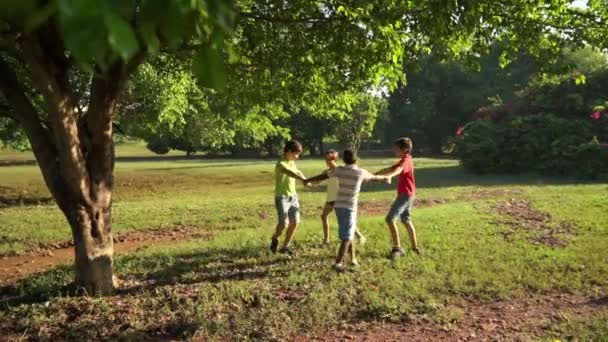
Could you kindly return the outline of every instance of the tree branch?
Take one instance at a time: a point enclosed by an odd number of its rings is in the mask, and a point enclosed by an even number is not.
[[[0,58],[0,90],[9,104],[13,108],[14,117],[24,129],[32,146],[33,151],[42,173],[45,182],[61,208],[65,210],[62,206],[65,198],[63,191],[65,186],[62,181],[61,174],[57,160],[57,151],[48,130],[43,125],[38,113],[27,96],[25,91],[19,82],[15,73],[4,59]]]
[[[341,20],[345,18],[336,16],[332,17],[318,16],[304,17],[300,18],[296,17],[278,17],[261,14],[250,12],[240,12],[240,16],[248,19],[266,21],[270,22],[285,23],[311,23],[326,22],[336,20]]]
[[[90,142],[90,152],[86,159],[91,179],[91,196],[107,206],[111,200],[111,191],[113,187],[114,152],[112,133],[113,127],[113,116],[128,75],[133,72],[145,58],[145,53],[141,53],[126,64],[119,62],[113,65],[104,77],[94,76],[91,82],[91,94],[86,119],[86,128]]]
[[[82,151],[81,146],[75,112],[76,105],[68,77],[68,66],[63,59],[56,62],[52,56],[58,53],[48,54],[41,48],[38,37],[34,36],[26,36],[22,43],[23,56],[31,70],[33,83],[44,96],[49,112],[49,117],[61,171],[73,198],[79,198],[86,203],[90,203],[89,190],[89,177]]]

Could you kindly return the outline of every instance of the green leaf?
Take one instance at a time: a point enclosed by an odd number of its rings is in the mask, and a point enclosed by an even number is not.
[[[0,3],[0,18],[10,21],[12,20],[17,21],[27,16],[31,13],[36,10],[37,4],[37,0],[2,0]]]
[[[152,55],[156,55],[160,50],[160,41],[156,34],[154,25],[147,23],[141,25],[140,29],[140,33],[143,39],[145,44],[146,44],[148,53]]]
[[[225,69],[223,55],[223,48],[222,50],[223,43],[216,43],[204,48],[195,56],[192,67],[192,70],[197,79],[200,86],[209,88],[222,89],[226,85]]]
[[[97,9],[103,6],[101,2],[94,0],[63,0],[58,2],[60,24],[66,46],[72,53],[79,63],[86,65],[95,62],[103,65],[103,59],[107,53],[108,48],[107,39],[107,29],[102,17],[98,13]]]
[[[120,55],[123,60],[127,61],[136,54],[139,49],[139,45],[135,35],[130,26],[123,18],[115,14],[110,11],[106,11],[104,17],[105,22],[109,33],[108,38],[109,44],[113,51]]]
[[[26,22],[25,27],[26,31],[30,31],[34,30],[44,23],[52,16],[57,12],[57,6],[55,2],[50,2],[41,8],[33,12],[29,17]]]

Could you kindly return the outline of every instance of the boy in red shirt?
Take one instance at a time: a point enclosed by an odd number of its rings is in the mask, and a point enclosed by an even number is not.
[[[413,204],[415,198],[416,188],[414,176],[414,167],[411,155],[413,145],[410,138],[405,137],[397,139],[394,143],[394,152],[396,157],[400,158],[400,161],[388,168],[382,170],[376,173],[378,175],[383,175],[391,177],[398,176],[398,182],[397,189],[398,195],[396,199],[393,203],[386,217],[386,222],[390,231],[393,244],[393,248],[390,257],[394,259],[405,255],[405,251],[401,246],[398,228],[395,222],[399,216],[402,223],[406,226],[413,251],[418,254],[420,253],[417,243],[416,231],[411,219],[410,214]]]

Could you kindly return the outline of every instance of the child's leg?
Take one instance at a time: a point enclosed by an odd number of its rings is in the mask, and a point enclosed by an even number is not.
[[[322,227],[323,225],[324,242],[328,243],[330,239],[329,234],[329,224],[328,219],[329,215],[333,210],[333,203],[329,202],[327,202],[324,207],[321,215]]]
[[[275,233],[273,235],[273,240],[278,239],[282,234],[287,224],[288,216],[288,211],[289,209],[287,199],[283,196],[276,196],[275,199],[275,205],[277,212],[278,222],[275,229]]]
[[[336,259],[336,264],[342,264],[344,257],[345,256],[347,251],[351,245],[351,241],[349,240],[342,240]]]
[[[289,223],[283,247],[289,247],[294,237],[300,219],[299,212],[299,203],[297,198],[293,198],[291,203],[288,212]]]
[[[287,225],[283,222],[279,222],[276,226],[274,236],[273,234],[273,239],[278,239],[282,234],[286,226]]]
[[[351,243],[349,246],[349,253],[351,258],[351,262],[355,264],[359,263],[357,261],[355,250],[355,244]]]
[[[395,221],[387,221],[387,225],[389,229],[390,232],[393,245],[393,248],[401,248],[400,240],[400,236],[397,225],[396,226]]]
[[[404,202],[408,199],[401,196],[398,196],[396,200],[393,203],[387,215],[385,220],[390,231],[391,237],[393,244],[393,249],[401,248],[400,239],[400,235],[397,226],[395,222],[399,216],[400,216],[404,209],[406,204],[408,204]]]
[[[416,251],[418,250],[416,232],[416,230],[411,220],[410,211],[413,205],[414,198],[410,197],[401,216],[401,221],[405,224],[408,234],[412,249]]]
[[[416,231],[414,226],[411,220],[405,223],[408,233],[412,249],[415,250],[419,249],[418,248],[417,242]]]
[[[290,221],[285,238],[284,242],[283,247],[289,247],[292,241],[294,236],[297,229],[298,223],[297,221]]]

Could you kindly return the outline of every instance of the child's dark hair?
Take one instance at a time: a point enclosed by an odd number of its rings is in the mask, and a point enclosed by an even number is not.
[[[354,164],[357,162],[357,158],[356,153],[352,150],[348,149],[344,151],[343,154],[342,158],[345,164],[350,165]]]
[[[332,149],[330,149],[325,152],[325,158],[333,161],[337,160],[338,156],[338,152]]]
[[[403,137],[394,141],[394,145],[398,147],[401,151],[406,152],[410,154],[412,153],[413,144],[411,139],[407,137]]]
[[[283,150],[284,153],[292,152],[293,153],[302,151],[302,146],[299,142],[295,140],[291,140],[286,143]]]

